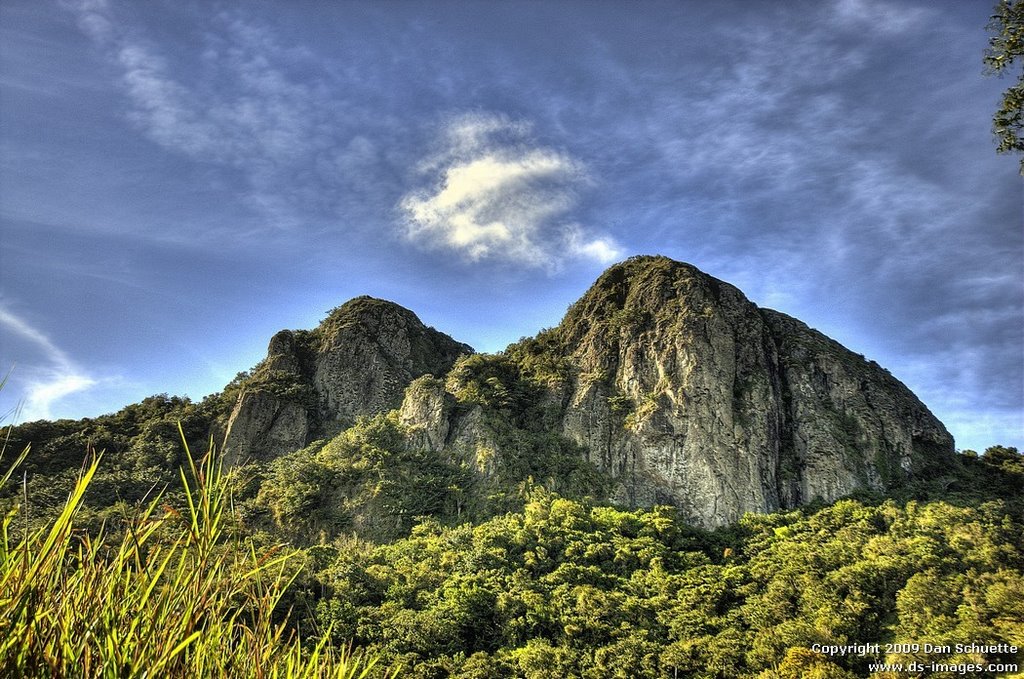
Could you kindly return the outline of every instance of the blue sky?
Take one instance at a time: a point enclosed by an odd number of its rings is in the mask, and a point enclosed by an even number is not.
[[[1016,158],[995,155],[990,119],[1006,81],[982,76],[990,1],[844,0],[796,2],[151,2],[6,0],[0,7],[0,366],[13,372],[0,397],[5,421],[99,415],[160,391],[202,398],[257,362],[277,329],[314,327],[329,309],[361,293],[394,300],[456,338],[488,352],[554,324],[608,264],[634,254],[666,254],[735,284],[757,303],[789,313],[884,365],[915,391],[948,426],[961,448],[1024,444],[1024,205]]]

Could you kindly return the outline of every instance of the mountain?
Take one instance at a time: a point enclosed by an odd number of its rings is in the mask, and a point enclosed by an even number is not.
[[[271,608],[295,612],[283,638],[326,629],[324,653],[354,646],[413,677],[570,676],[727,677],[868,676],[875,662],[905,663],[921,659],[908,651],[921,639],[939,639],[928,658],[952,666],[1020,667],[1024,612],[1024,456],[1003,446],[954,454],[951,436],[919,400],[884,369],[782,313],[756,307],[731,285],[665,257],[638,257],[610,267],[568,311],[560,324],[491,354],[476,353],[393,303],[361,296],[332,311],[318,328],[274,334],[265,360],[201,402],[161,393],[94,419],[31,422],[6,429],[0,450],[27,451],[24,461],[0,480],[0,513],[13,530],[8,569],[23,586],[14,604],[111,591],[120,621],[138,620],[116,583],[190,572],[210,558],[247,577],[273,569]],[[845,648],[853,639],[865,652],[829,655],[814,649]],[[982,650],[952,650],[963,639],[975,640]],[[253,619],[247,611],[228,607],[229,620]],[[75,558],[54,560],[43,542]],[[32,574],[46,574],[41,597]]]
[[[333,310],[314,331],[281,330],[271,338],[267,357],[245,381],[223,429],[223,450],[230,463],[254,459],[270,459],[303,447],[311,440],[338,433],[352,424],[357,417],[387,411],[400,405],[404,390],[414,378],[430,373],[445,374],[461,354],[472,353],[472,348],[424,325],[412,312],[393,303],[364,296],[352,300]]]
[[[911,391],[881,367],[784,314],[755,306],[736,288],[685,264],[663,257],[635,257],[608,269],[567,313],[559,326],[514,344],[500,354],[482,355],[421,323],[411,312],[391,303],[362,296],[336,309],[315,331],[282,331],[272,338],[267,358],[243,384],[232,412],[221,426],[228,461],[269,460],[340,432],[359,416],[381,414],[396,408],[406,447],[430,451],[453,465],[472,470],[473,482],[487,493],[540,474],[564,488],[564,474],[586,471],[563,463],[567,455],[598,471],[605,482],[586,485],[588,492],[630,507],[672,504],[705,528],[733,522],[747,512],[770,512],[818,500],[831,501],[859,490],[890,491],[947,468],[955,462],[953,438]]]

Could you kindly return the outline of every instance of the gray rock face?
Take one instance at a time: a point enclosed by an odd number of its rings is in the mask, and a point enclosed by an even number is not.
[[[451,430],[451,412],[455,399],[445,391],[444,382],[431,376],[424,376],[416,380],[409,386],[399,411],[399,421],[409,428],[409,439],[412,446],[425,448],[431,450],[441,450],[449,443],[448,435]]]
[[[345,304],[319,327],[320,335],[313,364],[312,379],[321,415],[346,424],[361,415],[369,415],[394,409],[401,403],[403,392],[413,379],[425,374],[444,375],[460,355],[473,352],[469,346],[456,342],[446,335],[427,327],[411,312],[397,305],[361,296]]]
[[[468,462],[486,478],[493,470],[494,456],[500,447],[493,433],[485,423],[483,409],[479,406],[457,408],[457,402],[454,396],[446,391],[445,382],[429,375],[417,379],[407,389],[401,406],[398,411],[400,423],[407,427],[407,440],[410,447],[438,451],[445,451],[451,459]]]
[[[310,430],[310,419],[305,409],[299,404],[278,397],[267,391],[257,390],[242,393],[228,421],[224,445],[226,465],[231,466],[247,461],[271,459],[305,446]]]
[[[586,448],[591,461],[616,481],[612,499],[634,507],[667,502],[680,507],[692,520],[708,527],[734,522],[746,512],[767,512],[819,499],[831,501],[859,489],[886,490],[953,456],[953,440],[943,426],[906,387],[878,366],[784,314],[756,307],[737,289],[690,266],[661,257],[637,257],[610,268],[570,310],[554,334],[556,358],[567,359],[568,379],[546,388],[543,399],[558,404],[561,434]],[[451,444],[451,430],[461,429],[461,439],[474,432],[453,419],[436,384],[431,392],[410,391],[402,407],[403,420],[422,433],[422,444],[435,449]]]
[[[589,447],[595,460],[621,482],[615,499],[635,506],[668,501],[684,508],[689,515],[706,525],[734,521],[745,512],[778,509],[780,497],[773,481],[780,457],[780,388],[773,369],[777,361],[770,335],[756,308],[737,289],[670,260],[632,261],[607,272],[568,314],[561,328],[574,362],[582,369],[564,419],[564,434]],[[589,419],[611,418],[609,406],[618,403],[625,412],[620,424],[609,421],[604,441],[595,441],[584,423]]]
[[[313,331],[280,331],[271,339],[267,358],[253,370],[250,378],[244,382],[235,407],[226,423],[223,448],[229,465],[251,459],[266,460],[303,447],[315,438],[333,434],[351,424],[359,416],[385,412],[400,405],[404,391],[415,378],[428,373],[445,374],[461,354],[472,353],[472,349],[423,324],[413,313],[393,303],[361,296],[337,308]]]
[[[785,471],[779,487],[787,507],[817,498],[831,500],[861,488],[884,490],[942,460],[953,452],[953,440],[943,426],[913,394],[887,371],[792,318],[773,310],[761,311],[776,341],[783,389]]]

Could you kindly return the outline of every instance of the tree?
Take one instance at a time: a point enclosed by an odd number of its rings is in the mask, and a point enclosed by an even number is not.
[[[987,28],[993,33],[983,60],[990,73],[1003,75],[1014,64],[1018,57],[1024,56],[1024,0],[1000,0]],[[1022,68],[1016,84],[1005,91],[1000,107],[993,116],[993,129],[998,141],[997,151],[1001,153],[1012,152],[1024,152],[1024,68]],[[1024,157],[1021,161],[1021,174],[1024,175]]]
[[[983,462],[991,466],[1003,469],[1003,471],[1024,473],[1024,455],[1020,454],[1016,447],[1007,447],[1000,445],[996,445],[987,448],[982,459]]]

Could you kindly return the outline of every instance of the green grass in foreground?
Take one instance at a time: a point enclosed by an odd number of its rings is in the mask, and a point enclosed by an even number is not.
[[[258,552],[251,544],[226,538],[225,526],[230,516],[230,499],[219,462],[209,453],[197,463],[188,453],[189,474],[180,473],[188,509],[182,514],[154,499],[138,513],[118,539],[103,533],[93,537],[75,528],[75,519],[100,460],[89,461],[57,518],[39,530],[17,532],[17,506],[3,517],[0,532],[0,675],[23,677],[171,677],[364,678],[374,670],[377,660],[328,646],[329,631],[306,645],[273,613],[291,579],[285,566],[290,556]],[[25,456],[25,452],[0,480],[0,490],[11,481],[12,473]],[[377,669],[376,676],[393,676]]]

